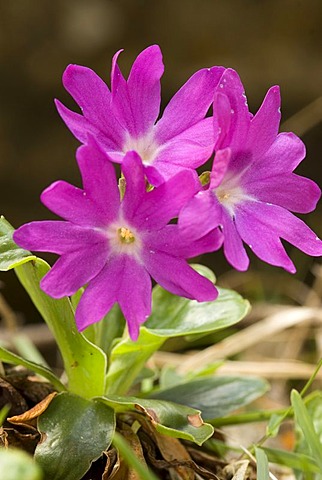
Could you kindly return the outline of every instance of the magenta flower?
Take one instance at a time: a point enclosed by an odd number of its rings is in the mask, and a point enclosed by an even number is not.
[[[211,119],[205,116],[213,100],[214,90],[224,70],[223,66],[200,70],[194,74],[176,94],[165,109],[161,118],[156,124],[160,107],[160,79],[164,70],[160,48],[156,45],[146,48],[136,59],[126,82],[117,64],[118,53],[113,57],[111,79],[111,92],[103,81],[91,69],[76,65],[69,65],[63,75],[64,86],[81,108],[82,115],[71,111],[58,101],[56,101],[58,111],[70,130],[82,143],[86,143],[88,133],[95,137],[96,141],[115,162],[121,163],[126,152],[134,150],[141,156],[145,169],[145,173],[151,184],[157,185],[184,169],[194,169],[203,164],[213,152],[214,136]]]
[[[121,166],[126,182],[125,196],[121,201],[113,165],[91,138],[88,145],[78,148],[77,158],[83,181],[83,190],[62,181],[55,182],[42,193],[42,202],[52,211],[66,221],[38,221],[23,225],[14,234],[14,242],[26,249],[52,252],[61,256],[41,282],[41,287],[46,293],[55,298],[72,295],[81,287],[88,284],[76,310],[76,321],[79,331],[100,320],[117,301],[127,321],[131,339],[137,339],[140,324],[145,321],[151,311],[151,276],[164,288],[175,294],[200,301],[211,301],[217,297],[217,291],[209,280],[200,275],[187,264],[186,259],[221,247],[222,237],[219,231],[212,232],[199,240],[191,241],[187,236],[180,233],[176,224],[168,224],[170,220],[177,216],[180,209],[196,191],[195,177],[190,171],[183,171],[154,190],[147,192],[143,166],[140,157],[134,152],[127,153]]]
[[[281,267],[293,273],[297,270],[283,247],[281,239],[285,240],[309,255],[316,256],[322,255],[322,242],[306,224],[290,212],[307,213],[313,211],[320,197],[320,188],[312,181],[292,172],[305,157],[305,147],[301,140],[292,133],[278,133],[280,118],[280,92],[277,86],[270,89],[256,115],[252,116],[249,112],[243,86],[235,70],[227,69],[221,79],[220,84],[216,89],[214,104],[214,127],[217,138],[215,148],[216,152],[208,188],[199,192],[185,207],[179,217],[179,225],[184,233],[189,229],[194,239],[204,235],[219,225],[224,233],[224,253],[231,265],[239,270],[246,270],[250,262],[243,244],[244,241],[259,258],[270,264]]]

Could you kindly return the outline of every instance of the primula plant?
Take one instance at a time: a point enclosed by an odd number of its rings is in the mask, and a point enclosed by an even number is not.
[[[58,180],[41,193],[41,202],[61,219],[27,223],[16,230],[2,217],[0,228],[0,266],[3,271],[13,269],[53,334],[63,360],[64,372],[60,379],[50,369],[0,348],[0,358],[6,363],[24,366],[41,376],[49,394],[31,409],[9,418],[11,423],[34,429],[39,438],[31,449],[46,478],[55,480],[161,478],[185,479],[224,478],[217,467],[201,467],[191,460],[185,445],[205,445],[213,439],[214,427],[230,413],[254,400],[267,390],[267,383],[261,378],[213,375],[219,364],[205,365],[184,375],[170,369],[158,370],[148,361],[166,340],[175,337],[198,339],[238,323],[249,312],[249,304],[237,292],[215,286],[215,276],[206,266],[188,263],[189,259],[223,248],[227,261],[237,270],[246,271],[250,263],[245,244],[263,261],[294,273],[295,268],[281,241],[285,240],[311,256],[322,256],[322,242],[310,228],[294,214],[314,211],[321,192],[313,181],[292,172],[305,157],[305,146],[293,133],[278,133],[281,114],[279,88],[272,86],[255,116],[249,112],[243,86],[236,71],[222,67],[205,68],[195,73],[172,98],[160,117],[160,79],[164,71],[160,47],[150,46],[136,58],[127,80],[123,76],[117,63],[119,52],[112,58],[111,89],[89,68],[70,64],[63,76],[64,86],[80,107],[82,113],[75,113],[56,100],[58,113],[81,144],[75,155],[82,180],[81,188]],[[58,257],[52,268],[34,252],[54,252]],[[264,450],[256,449],[258,465],[267,465]],[[302,409],[301,398],[293,395],[294,413]],[[211,172],[199,170],[212,158]]]

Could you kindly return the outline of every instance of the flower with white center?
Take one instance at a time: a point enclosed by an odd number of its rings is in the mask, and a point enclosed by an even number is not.
[[[184,169],[193,170],[204,163],[214,151],[214,136],[211,119],[205,117],[212,103],[214,90],[224,71],[224,67],[216,67],[201,69],[192,76],[173,97],[165,109],[161,118],[157,121],[160,108],[160,81],[164,68],[160,49],[156,44],[142,51],[134,62],[127,81],[124,78],[117,64],[119,52],[113,57],[111,79],[111,90],[91,69],[76,65],[69,65],[63,75],[64,86],[81,108],[82,115],[69,110],[61,102],[56,101],[58,112],[77,139],[86,144],[88,135],[94,136],[97,142],[114,162],[121,163],[126,152],[134,150],[141,156],[145,169],[145,174],[151,184],[157,185]]]
[[[126,186],[123,200],[120,196],[113,164],[93,139],[89,137],[88,144],[78,149],[77,158],[83,181],[83,190],[62,181],[55,182],[42,193],[41,200],[51,210],[65,221],[42,221],[25,224],[14,233],[14,241],[23,248],[39,251],[47,251],[61,255],[50,271],[42,280],[41,287],[48,295],[57,298],[74,294],[78,289],[87,284],[76,311],[76,321],[79,331],[104,317],[117,301],[126,319],[131,339],[137,339],[140,324],[151,314],[151,276],[163,287],[175,294],[200,301],[214,300],[217,296],[217,291],[213,284],[190,267],[185,259],[219,248],[223,238],[219,231],[214,231],[199,240],[191,240],[189,236],[179,231],[178,225],[168,223],[179,214],[181,207],[196,193],[195,175],[188,171],[183,171],[147,193],[143,163],[136,152],[130,152],[125,155],[122,165]]]
[[[280,95],[278,87],[271,87],[255,117],[249,112],[243,86],[235,70],[227,69],[221,80],[215,94],[214,105],[215,155],[208,188],[201,190],[183,209],[179,217],[179,225],[182,232],[190,231],[194,238],[199,238],[220,225],[224,236],[224,252],[228,261],[238,270],[246,270],[250,262],[243,243],[247,244],[257,256],[267,263],[282,267],[294,274],[295,268],[280,239],[285,240],[309,255],[322,256],[322,242],[304,222],[290,212],[305,213],[313,211],[320,197],[320,188],[312,181],[292,172],[305,157],[305,147],[301,140],[292,133],[278,133],[280,118]]]

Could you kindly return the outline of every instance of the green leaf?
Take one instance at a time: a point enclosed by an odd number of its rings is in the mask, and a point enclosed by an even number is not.
[[[219,298],[213,302],[198,302],[173,295],[157,285],[153,290],[153,312],[140,331],[139,339],[134,343],[128,338],[123,340],[112,349],[110,359],[110,365],[106,381],[107,381],[106,393],[121,394],[126,393],[139,373],[144,364],[163,343],[168,337],[206,333],[235,324],[243,318],[249,310],[249,303],[237,293],[221,288]],[[194,265],[196,270],[214,282],[214,275],[208,268],[198,265]]]
[[[152,334],[142,327],[141,326],[139,338],[134,342],[129,337],[116,344],[116,346],[112,349],[110,359],[110,365],[106,379],[106,393],[111,394],[123,394],[127,392],[139,374],[148,358],[164,343],[165,339]]]
[[[50,369],[48,368],[25,359],[9,351],[2,347],[0,347],[0,359],[5,362],[10,364],[17,365],[21,365],[29,369],[48,380],[57,390],[58,392],[66,390],[66,388]]]
[[[118,304],[114,304],[111,310],[98,322],[92,325],[94,329],[95,335],[95,339],[94,343],[98,346],[109,356],[114,344],[115,340],[120,338],[123,334],[125,326],[125,320],[123,315]]]
[[[105,376],[107,360],[105,354],[98,348],[87,340],[84,335],[80,334],[77,330],[74,319],[74,311],[68,298],[57,300],[50,297],[41,290],[39,285],[40,281],[50,268],[47,263],[17,246],[13,241],[12,236],[15,229],[1,216],[0,221],[0,270],[8,270],[14,268],[19,279],[55,337],[57,343],[62,356],[69,384],[70,391],[88,398],[105,393]]]
[[[282,423],[285,419],[285,415],[286,411],[280,413],[278,412],[273,414],[270,419],[266,428],[266,435],[270,437],[275,437],[277,436]]]
[[[9,449],[0,448],[0,465],[1,479],[4,472],[5,472],[5,480],[42,480],[43,476],[42,472],[40,468],[34,461],[31,456],[23,451],[16,449]]]
[[[269,473],[268,460],[266,455],[264,451],[260,448],[255,447],[255,452],[257,464],[257,479],[260,480],[268,480],[270,477]]]
[[[7,418],[9,412],[11,408],[12,407],[8,404],[7,404],[3,406],[0,411],[0,427],[2,426],[4,422]]]
[[[203,422],[200,416],[200,411],[186,406],[160,400],[143,399],[134,397],[122,397],[115,395],[110,395],[103,397],[99,397],[98,399],[116,410],[120,412],[131,411],[145,413],[155,427],[157,431],[171,437],[184,439],[192,441],[200,445],[206,440],[212,436],[214,430],[212,426]]]
[[[207,421],[222,417],[235,410],[248,404],[266,392],[268,388],[267,382],[261,378],[251,377],[215,376],[210,376],[184,382],[174,387],[154,392],[148,396],[151,398],[172,401],[178,401],[182,404],[201,410],[203,418]]]
[[[42,442],[38,444],[35,453],[35,459],[43,469],[46,477],[51,480],[79,480],[90,467],[91,463],[100,457],[103,452],[107,450],[111,443],[115,429],[115,415],[113,410],[101,402],[94,400],[90,401],[69,393],[63,393],[56,396],[52,401],[45,412],[39,417],[38,428],[42,435]]]
[[[295,470],[302,471],[308,473],[318,473],[320,470],[313,458],[308,455],[270,448],[266,447],[262,447],[267,456],[269,461],[277,464],[286,466]]]
[[[145,480],[158,480],[159,478],[154,475],[152,471],[146,468],[146,466],[141,463],[137,458],[135,454],[124,438],[119,434],[116,431],[114,435],[113,442],[114,446],[118,449],[120,453],[129,466],[133,468],[138,474],[140,479]]]
[[[48,368],[49,366],[44,358],[40,352],[30,338],[26,334],[22,333],[14,333],[11,338],[11,341],[15,349],[18,353],[20,355],[24,358],[33,362],[36,364],[44,366]]]
[[[17,276],[49,327],[54,336],[63,359],[65,369],[68,379],[68,388],[72,392],[87,398],[103,394],[105,390],[105,376],[107,360],[105,354],[97,347],[88,341],[83,334],[79,333],[76,327],[73,310],[69,298],[53,299],[42,291],[39,285],[41,279],[50,269],[49,265],[41,259],[37,258],[33,261],[22,265],[15,269]]]
[[[12,239],[12,235],[14,231],[13,227],[6,220],[3,216],[0,216],[0,271],[7,271],[20,265],[35,259],[36,257],[29,252],[17,246]]]
[[[313,457],[322,472],[322,444],[318,435],[314,428],[314,424],[306,407],[303,400],[300,395],[297,391],[293,390],[291,393],[291,402],[294,409],[295,419],[297,424],[301,429],[303,433],[305,439]]]
[[[249,312],[250,306],[248,301],[244,299],[236,292],[222,288],[218,288],[219,294],[218,298],[214,301],[210,302],[199,302],[174,295],[168,292],[158,285],[153,290],[153,310],[151,315],[143,326],[152,333],[164,337],[172,337],[186,335],[191,335],[211,332],[228,327],[237,323]],[[205,269],[202,269],[201,273],[205,273]],[[195,267],[199,271],[200,266]]]

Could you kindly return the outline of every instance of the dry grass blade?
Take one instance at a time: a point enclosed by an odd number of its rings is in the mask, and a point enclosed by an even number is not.
[[[315,370],[315,366],[304,362],[293,360],[277,360],[271,359],[267,360],[261,359],[261,361],[225,361],[225,363],[219,366],[217,370],[220,374],[235,375],[257,375],[269,379],[301,379],[305,380],[310,378],[313,374]],[[154,364],[159,367],[168,366],[179,367],[187,358],[192,359],[196,355],[192,354],[184,354],[184,355],[160,351],[155,354],[153,358]],[[316,379],[322,379],[322,371],[316,375]]]
[[[321,122],[322,118],[322,97],[318,97],[318,98],[309,104],[286,121],[282,124],[281,129],[283,131],[291,131],[295,133],[300,137],[310,130],[316,125]]]
[[[279,332],[296,325],[311,321],[314,318],[318,318],[319,321],[322,321],[322,310],[305,307],[294,307],[282,312],[269,316],[256,324],[252,325],[214,345],[194,355],[183,362],[178,368],[178,372],[183,374],[202,366],[213,363],[214,361],[228,357],[239,353],[265,339]]]

